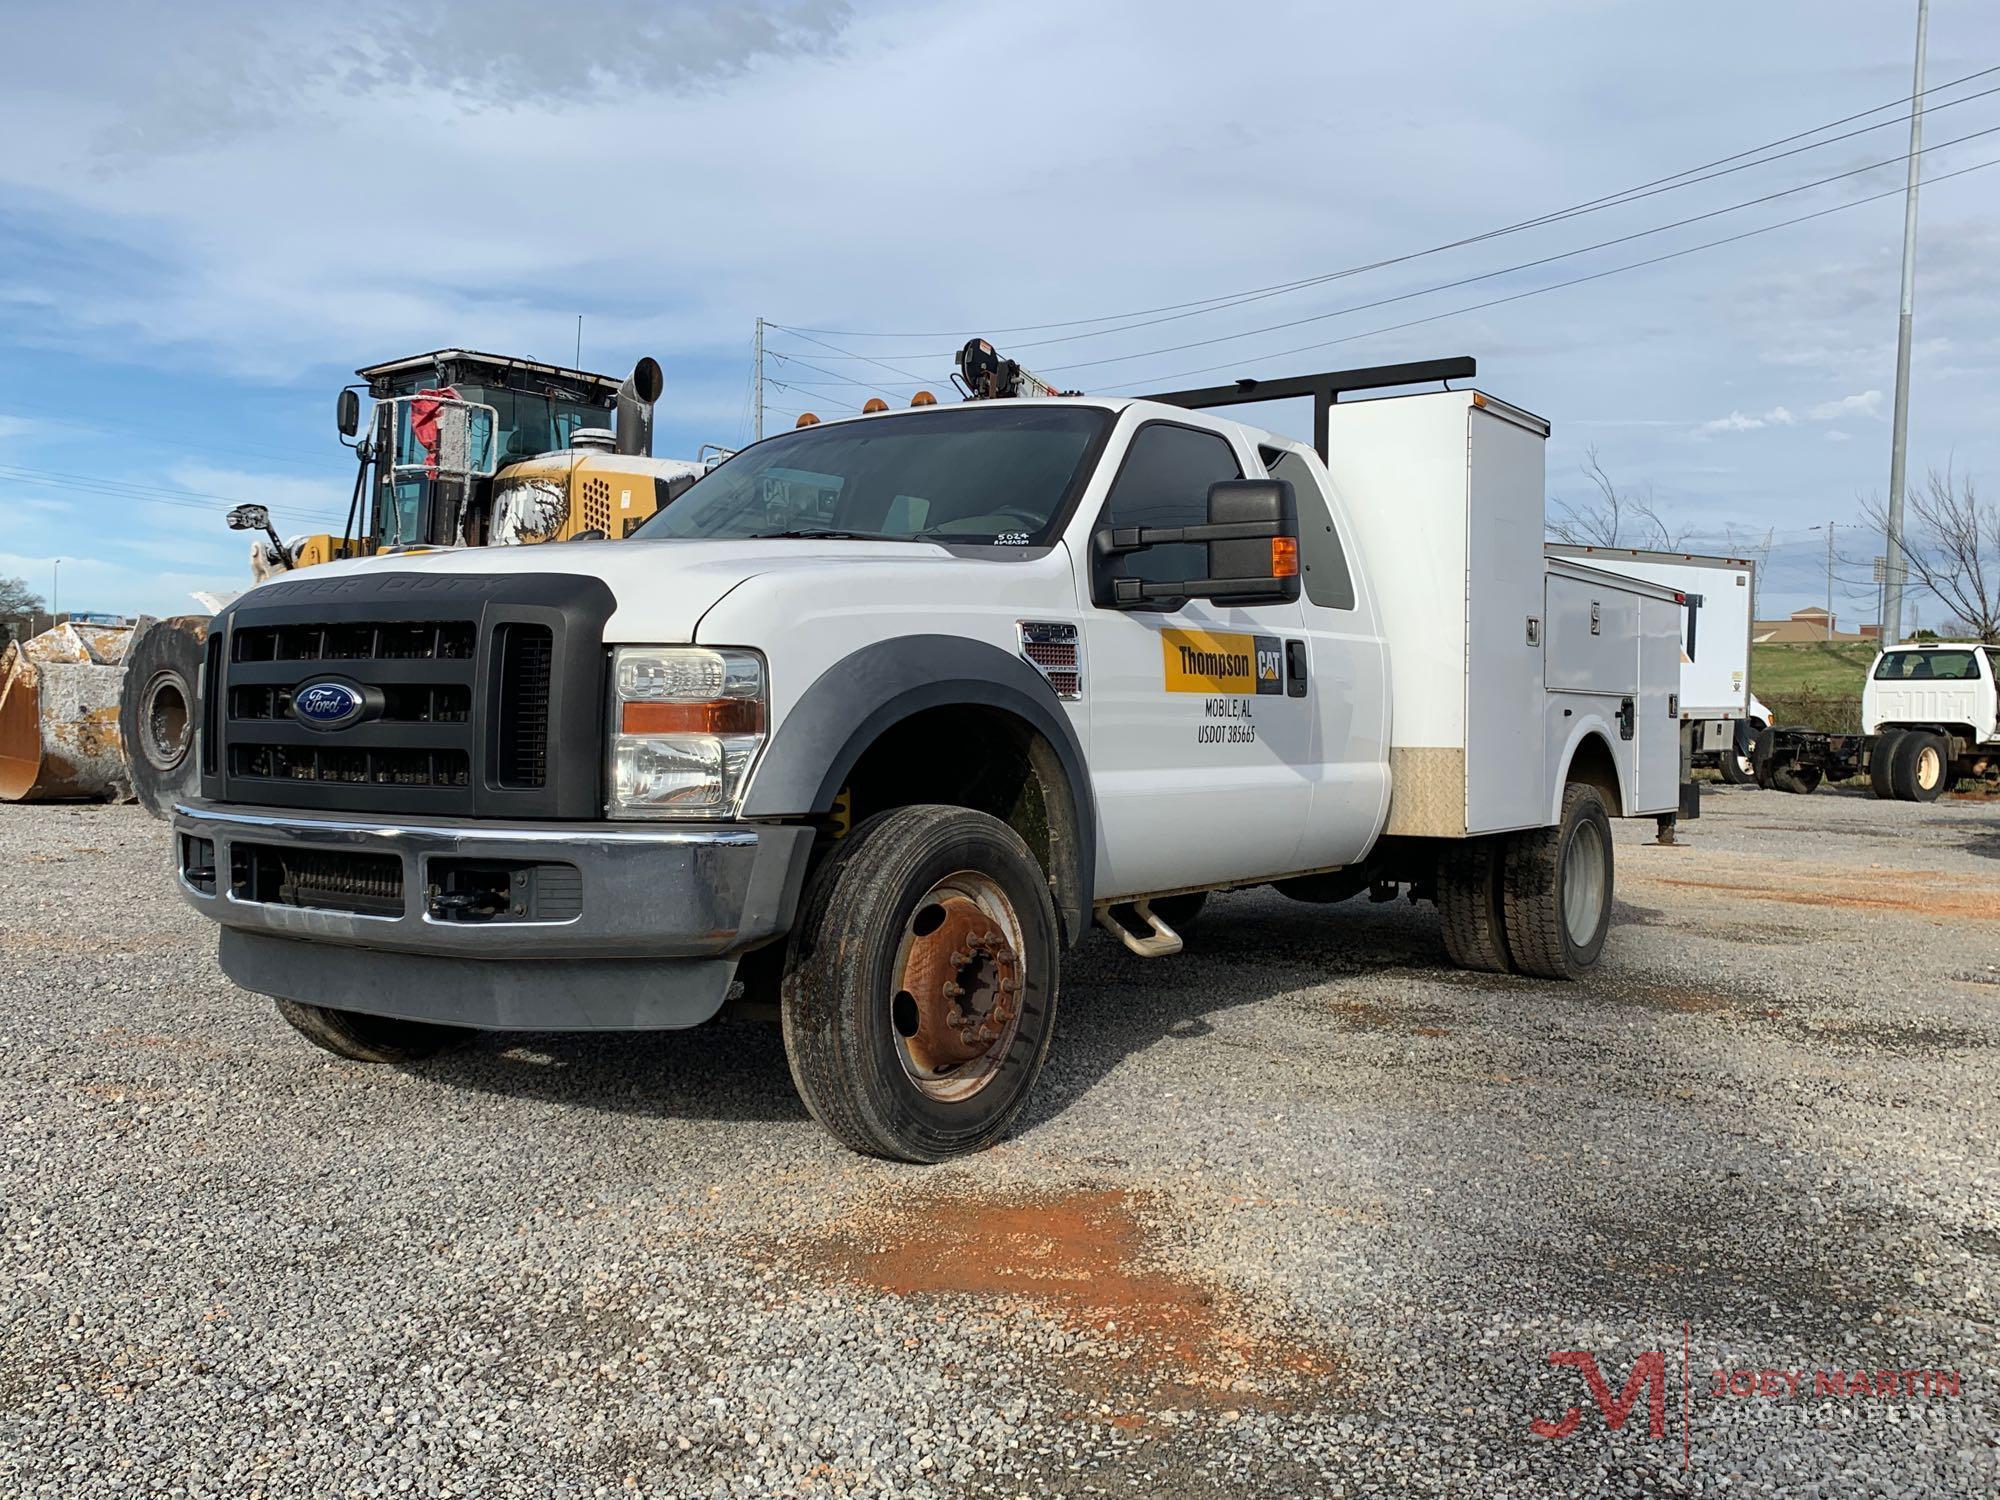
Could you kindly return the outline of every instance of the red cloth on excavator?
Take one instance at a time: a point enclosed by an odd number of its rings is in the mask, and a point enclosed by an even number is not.
[[[426,452],[426,472],[435,475],[438,465],[440,437],[439,422],[443,400],[460,400],[459,394],[453,386],[438,388],[427,388],[419,391],[410,406],[411,433]]]

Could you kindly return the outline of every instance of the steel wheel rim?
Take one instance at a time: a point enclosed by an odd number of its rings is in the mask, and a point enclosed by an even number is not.
[[[1606,871],[1606,847],[1602,831],[1596,824],[1585,822],[1576,827],[1564,853],[1562,869],[1562,905],[1565,927],[1572,942],[1585,946],[1595,935],[1607,886]]]
[[[1751,756],[1739,753],[1735,755],[1735,761],[1739,774],[1747,778],[1754,778],[1755,770],[1755,765]]]
[[[1026,979],[1026,957],[1022,925],[1011,901],[992,878],[975,871],[958,871],[939,880],[912,906],[899,943],[887,1001],[891,1032],[905,1077],[924,1095],[943,1102],[961,1102],[981,1092],[999,1072],[1019,1032]]]
[[[1941,778],[1941,757],[1933,746],[1924,746],[1919,751],[1916,768],[1918,786],[1926,791],[1936,786]]]
[[[175,673],[162,673],[148,683],[141,705],[139,721],[143,752],[150,763],[160,770],[172,770],[185,756],[192,741],[194,719],[182,679]]]

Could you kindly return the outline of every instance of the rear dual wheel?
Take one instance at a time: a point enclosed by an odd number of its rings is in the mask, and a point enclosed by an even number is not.
[[[814,873],[788,954],[781,1004],[784,1044],[796,1088],[811,1114],[834,1137],[857,1152],[927,1164],[984,1148],[1002,1137],[1024,1108],[1052,1038],[1058,983],[1058,928],[1047,879],[1018,833],[995,818],[955,806],[914,806],[881,814],[856,826]]]
[[[1890,769],[1890,781],[1894,795],[1901,800],[1933,803],[1948,788],[1951,778],[1949,745],[1944,737],[1933,732],[1913,730],[1901,734],[1894,748]]]
[[[1610,823],[1601,794],[1593,787],[1573,783],[1565,789],[1562,820],[1555,826],[1506,836],[1447,844],[1441,852],[1437,878],[1437,900],[1447,952],[1458,967],[1488,972],[1514,972],[1550,979],[1575,979],[1597,962],[1609,932],[1614,882],[1614,862]]]

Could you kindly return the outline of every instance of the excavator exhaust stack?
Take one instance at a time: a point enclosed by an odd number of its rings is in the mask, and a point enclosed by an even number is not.
[[[0,802],[72,799],[121,799],[131,794],[118,721],[124,657],[132,636],[131,627],[65,623],[0,652]]]

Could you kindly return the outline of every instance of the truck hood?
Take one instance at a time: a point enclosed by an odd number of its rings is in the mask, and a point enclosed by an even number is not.
[[[481,576],[536,573],[580,575],[599,579],[611,589],[618,604],[604,631],[608,642],[692,643],[699,621],[715,604],[748,579],[773,574],[808,574],[853,568],[860,564],[953,564],[952,551],[938,544],[827,539],[671,541],[622,540],[434,550],[324,564],[297,576],[330,579],[357,574],[409,573],[436,576]],[[280,572],[268,584],[294,579],[294,573]]]

